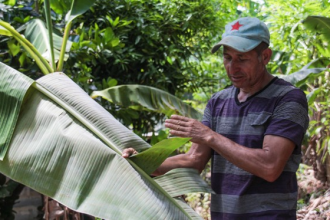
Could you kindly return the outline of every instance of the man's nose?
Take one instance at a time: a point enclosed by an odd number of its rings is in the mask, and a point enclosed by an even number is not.
[[[228,70],[230,74],[234,74],[234,73],[238,72],[240,67],[237,61],[233,60],[232,59],[228,65]]]

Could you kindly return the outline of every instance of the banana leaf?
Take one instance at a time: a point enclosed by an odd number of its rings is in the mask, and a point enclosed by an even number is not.
[[[324,73],[322,72],[327,69],[325,68],[308,68],[313,65],[316,61],[312,61],[306,65],[300,70],[291,74],[287,75],[281,75],[278,77],[282,78],[287,81],[298,87],[302,86],[306,80],[310,79],[311,78],[319,76],[319,75]]]
[[[0,88],[0,94],[10,94],[14,96],[11,87],[17,84],[18,79],[31,87],[16,94],[20,97],[24,97],[19,111],[6,111],[6,115],[18,114],[17,124],[0,122],[0,127],[6,126],[14,127],[14,132],[11,136],[7,152],[4,158],[0,163],[0,172],[12,179],[56,200],[66,206],[76,211],[97,217],[107,219],[201,219],[198,215],[186,204],[175,199],[166,191],[166,187],[159,184],[130,159],[126,159],[121,156],[121,152],[124,148],[131,147],[141,151],[152,149],[148,144],[119,122],[63,73],[48,74],[34,82],[19,72],[5,65],[0,62],[0,76],[8,86]],[[193,175],[189,178],[189,172],[179,172],[183,182],[177,186],[178,189],[176,195],[186,193],[188,188],[196,191],[195,186],[190,186],[188,182],[193,181],[199,184],[201,176]],[[12,106],[12,99],[7,100],[1,97],[1,106]],[[210,192],[209,188],[205,191],[205,185],[200,185],[200,192]],[[171,172],[178,172],[177,169]]]
[[[316,47],[318,52],[322,54],[322,57],[330,57],[330,48],[329,44],[330,38],[330,18],[326,17],[318,16],[308,16],[307,18],[302,21],[303,25],[308,29],[312,31],[313,35],[315,35],[315,39],[313,41],[313,46]]]
[[[158,177],[155,177],[154,180],[161,186],[173,197],[177,197],[181,195],[190,193],[195,192],[200,192],[202,186],[204,188],[203,192],[206,192],[213,193],[213,192],[205,181],[201,179],[198,179],[199,174],[197,170],[185,168],[179,168],[174,170],[170,171],[163,175]],[[177,186],[182,186],[182,190],[180,187]],[[189,175],[185,174],[189,173]]]
[[[330,39],[330,18],[326,17],[318,16],[309,16],[304,20],[302,21],[303,25],[307,28],[318,34],[322,35],[322,37],[324,37],[328,42]]]
[[[22,105],[25,95],[32,84],[33,80],[23,75],[12,74],[11,68],[3,68],[6,66],[0,63],[1,72],[0,75],[1,76],[0,85],[1,90],[0,95],[0,126],[0,160],[4,160],[3,159],[8,149],[10,141],[14,132],[14,129],[18,119],[18,115]],[[7,91],[6,93],[1,91]]]
[[[138,165],[145,172],[150,175],[154,171],[158,168],[161,164],[172,152],[178,148],[178,146],[184,145],[191,138],[172,138],[170,139],[166,139],[162,141],[157,143],[151,148],[150,149],[139,154],[134,155],[130,157],[131,160]]]
[[[178,98],[166,92],[156,88],[148,86],[140,85],[122,85],[118,86],[114,86],[104,90],[98,91],[94,91],[91,95],[92,98],[100,97],[125,108],[131,108],[141,110],[153,111],[163,113],[168,116],[172,114],[180,114],[189,117],[197,119],[201,119],[202,114],[196,110],[191,106],[183,102]]]

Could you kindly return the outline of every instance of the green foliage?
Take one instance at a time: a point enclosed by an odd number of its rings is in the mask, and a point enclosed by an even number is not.
[[[308,64],[298,71],[288,75],[282,75],[281,77],[287,81],[297,86],[298,87],[306,87],[306,81],[310,81],[317,78],[321,75],[323,75],[326,68],[308,68],[314,66],[318,63],[323,63],[323,62],[319,60],[321,62],[315,61],[317,62],[314,61]]]
[[[315,59],[320,58],[319,52],[315,47],[315,42],[319,40],[313,31],[306,29],[301,22],[310,15],[317,14],[323,16],[328,16],[330,8],[330,3],[322,0],[315,1],[313,0],[270,0],[265,2],[268,7],[265,7],[261,14],[265,15],[265,22],[269,25],[271,34],[271,47],[273,50],[273,58],[269,67],[272,73],[284,74],[286,75],[295,72],[299,70],[308,63]]]
[[[29,40],[40,53],[44,55],[44,58],[46,58],[50,64],[52,60],[50,54],[52,50],[54,53],[54,59],[57,63],[60,57],[60,53],[63,40],[63,37],[55,33],[51,33],[52,39],[49,38],[48,29],[47,31],[46,24],[41,20],[36,18],[36,19],[31,20],[27,25],[24,34],[24,35],[28,41]],[[68,42],[67,45],[65,52],[69,52],[70,48],[71,48],[72,42]],[[49,43],[52,42],[52,44]]]

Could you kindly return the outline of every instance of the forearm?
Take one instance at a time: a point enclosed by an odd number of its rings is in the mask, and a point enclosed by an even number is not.
[[[265,161],[262,159],[265,158],[265,152],[261,149],[253,149],[245,147],[234,142],[220,135],[216,135],[210,142],[210,146],[219,154],[227,160],[236,166],[248,172],[263,178],[265,178],[264,174],[263,174],[266,169]]]
[[[209,146],[223,157],[238,167],[250,173],[260,177],[266,180],[271,182],[277,179],[277,178],[281,173],[286,163],[294,148],[294,144],[288,140],[286,140],[283,138],[272,136],[267,136],[264,142],[263,148],[248,148],[244,146],[240,145],[221,135],[217,134],[208,140]],[[267,143],[272,142],[276,144],[278,148],[269,147]]]
[[[194,165],[187,154],[178,154],[180,155],[173,156],[168,158],[154,171],[152,175],[155,176],[157,176],[162,175],[171,170],[177,168],[186,168],[188,167],[193,168]]]
[[[201,146],[197,144],[193,143],[189,151],[189,152],[171,157],[167,158],[161,165],[152,175],[157,176],[162,175],[171,170],[177,168],[192,168],[198,170],[200,174],[201,173],[205,167],[211,156],[211,150],[209,147],[205,146]]]

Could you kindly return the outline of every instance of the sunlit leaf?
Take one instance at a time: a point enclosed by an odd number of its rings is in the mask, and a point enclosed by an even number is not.
[[[16,0],[8,0],[7,4],[13,6],[16,4]]]

